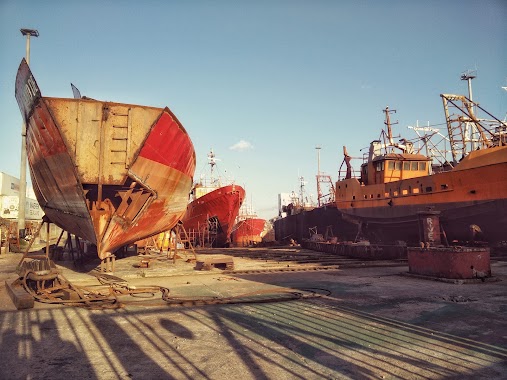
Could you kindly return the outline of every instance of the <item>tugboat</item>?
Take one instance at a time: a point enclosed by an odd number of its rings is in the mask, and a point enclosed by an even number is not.
[[[445,113],[451,157],[433,165],[433,155],[424,155],[408,140],[394,141],[390,116],[393,111],[388,108],[384,109],[386,129],[382,131],[380,139],[371,142],[367,160],[361,166],[360,177],[353,177],[350,158],[344,146],[344,163],[347,169],[344,177],[337,180],[335,188],[335,203],[343,218],[357,225],[357,233],[374,242],[386,242],[403,241],[417,244],[419,240],[418,220],[421,213],[430,212],[439,214],[441,234],[449,243],[453,241],[480,241],[495,243],[506,240],[507,222],[507,124],[494,117],[465,95],[441,94]],[[485,112],[490,119],[482,119],[477,116],[478,109]],[[423,140],[428,144],[428,136]]]

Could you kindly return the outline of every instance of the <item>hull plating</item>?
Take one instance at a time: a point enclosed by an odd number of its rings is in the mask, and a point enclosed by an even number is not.
[[[187,211],[182,220],[184,226],[187,232],[201,233],[210,228],[210,219],[218,221],[216,240],[214,245],[219,247],[226,246],[230,241],[230,236],[233,225],[245,196],[245,191],[241,186],[235,185],[228,185],[217,189],[196,199],[188,204]]]
[[[300,243],[305,239],[311,238],[311,231],[316,231],[324,236],[329,235],[337,237],[341,240],[352,241],[357,237],[357,225],[343,219],[342,213],[335,207],[325,206],[291,215],[275,220],[274,224],[275,238],[278,241],[286,241],[293,239]]]
[[[431,209],[440,212],[440,224],[447,240],[450,242],[454,240],[460,241],[483,240],[493,243],[507,240],[507,200],[496,200],[479,203],[459,203],[437,204]],[[344,213],[344,219],[356,225],[361,235],[375,242],[390,242],[399,240],[417,244],[420,240],[418,232],[418,212],[428,211],[428,207],[414,206],[398,206],[395,212],[387,208],[365,208],[353,213]],[[382,213],[391,216],[385,218]],[[480,227],[477,231],[474,226]]]
[[[195,156],[193,146],[188,134],[168,108],[157,108],[81,99],[62,99],[42,97],[28,65],[22,60],[16,80],[16,96],[27,126],[27,154],[33,186],[39,203],[50,220],[62,228],[96,245],[99,257],[104,258],[122,246],[172,228],[185,212],[195,166]]]
[[[258,218],[247,218],[238,222],[234,228],[232,235],[232,241],[235,246],[247,246],[253,243],[262,241],[262,237],[261,235],[264,230],[265,224],[265,220]]]
[[[401,181],[397,181],[379,185],[361,186],[355,178],[336,182],[336,205],[347,220],[359,226],[364,236],[373,241],[383,241],[402,240],[412,242],[418,242],[418,213],[430,210],[439,211],[441,223],[448,240],[466,241],[477,238],[494,243],[507,239],[507,147],[503,146],[472,153],[452,171]],[[473,236],[477,231],[476,226],[480,229],[480,236]]]

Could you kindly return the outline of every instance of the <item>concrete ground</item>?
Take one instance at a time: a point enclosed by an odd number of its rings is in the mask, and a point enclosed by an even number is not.
[[[36,302],[32,309],[17,310],[6,291],[5,283],[16,280],[15,269],[22,255],[12,253],[0,255],[0,341],[2,349],[0,364],[0,379],[329,379],[507,379],[507,261],[492,260],[492,273],[496,281],[472,283],[448,283],[406,276],[409,267],[403,262],[385,262],[383,266],[366,262],[351,266],[345,258],[339,268],[316,271],[314,263],[305,271],[296,271],[308,265],[248,258],[249,250],[242,257],[234,256],[235,273],[218,270],[196,271],[193,264],[178,259],[175,264],[164,255],[152,256],[149,268],[139,268],[142,257],[134,256],[116,260],[115,275],[137,289],[153,286],[169,288],[171,299],[163,300],[160,291],[149,297],[119,296],[121,307],[113,309],[110,304],[88,308]],[[75,270],[70,260],[57,263],[64,277],[74,285],[98,290],[99,282],[93,274],[97,263],[93,262],[80,271]],[[296,257],[305,251],[298,248],[290,251]],[[278,271],[295,268],[294,272]],[[259,268],[261,273],[248,273]],[[227,254],[227,249],[216,253]]]

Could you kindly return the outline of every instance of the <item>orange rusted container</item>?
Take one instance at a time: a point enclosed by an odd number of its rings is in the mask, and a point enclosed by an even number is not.
[[[477,278],[484,279],[491,276],[490,255],[489,247],[431,247],[427,248],[409,247],[407,251],[409,269],[409,273],[440,278],[457,279],[472,279]]]

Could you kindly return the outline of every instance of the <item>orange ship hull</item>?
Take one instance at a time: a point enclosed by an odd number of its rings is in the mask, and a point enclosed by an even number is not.
[[[236,217],[238,216],[241,205],[245,197],[245,191],[240,185],[227,185],[210,192],[194,200],[188,204],[187,211],[182,220],[183,225],[188,233],[196,240],[202,239],[203,235],[211,231],[215,235],[211,245],[218,247],[228,246],[230,243],[230,236]],[[201,243],[197,240],[196,244]]]
[[[247,218],[242,220],[241,220],[236,224],[232,233],[232,241],[235,246],[245,247],[262,241],[262,237],[261,235],[264,230],[266,220],[258,218]]]
[[[476,226],[481,232],[481,238],[493,243],[507,240],[507,146],[500,146],[472,152],[459,163],[453,170],[426,176],[378,184],[363,186],[354,178],[337,181],[335,197],[337,207],[346,219],[361,226],[364,234],[372,241],[387,241],[400,240],[415,242],[419,240],[417,224],[418,220],[418,213],[431,210],[440,212],[440,222],[448,240],[468,241],[474,238],[473,233],[477,231]]]
[[[169,109],[105,102],[88,99],[64,99],[43,97],[27,64],[23,59],[18,71],[16,82],[16,97],[27,127],[26,144],[31,177],[37,199],[49,220],[65,230],[96,245],[98,256],[102,259],[110,255],[123,246],[172,228],[184,214],[195,168],[195,155],[193,145],[186,131]]]

